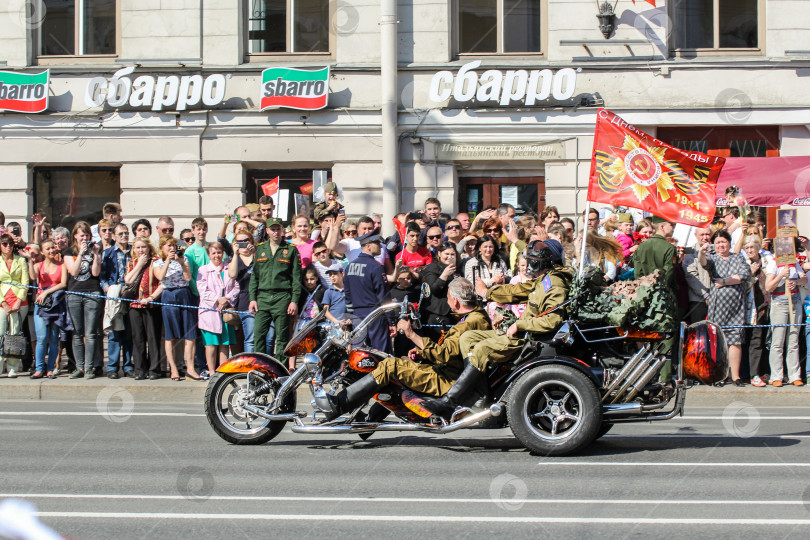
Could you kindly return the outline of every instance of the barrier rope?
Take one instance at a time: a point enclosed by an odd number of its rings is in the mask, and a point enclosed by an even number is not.
[[[155,305],[197,310],[216,311],[222,313],[231,313],[239,315],[251,313],[248,311],[242,311],[211,308],[198,306],[192,306],[180,304],[172,304],[155,301],[150,301],[142,305],[146,306]],[[107,300],[135,303],[141,303],[141,300],[132,299],[128,299],[103,295],[73,291],[67,291],[63,289],[64,293],[72,295]],[[11,282],[0,282],[0,285],[8,285],[32,289],[39,290],[38,286],[27,285]]]
[[[174,307],[186,309],[190,309],[212,311],[217,311],[223,313],[233,313],[239,315],[249,315],[249,311],[228,310],[224,309],[220,311],[215,308],[164,303],[156,301],[150,301],[144,305],[153,305]],[[140,303],[139,300],[130,299],[73,291],[63,291],[67,294],[86,297],[126,302]],[[724,325],[719,327],[723,329],[746,328],[770,328],[793,327],[802,327],[806,324],[771,324],[769,325]],[[11,282],[0,282],[0,285],[8,285],[38,290],[38,287]],[[421,324],[423,328],[449,328],[454,325]]]

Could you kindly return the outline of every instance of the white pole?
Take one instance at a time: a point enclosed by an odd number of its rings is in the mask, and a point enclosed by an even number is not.
[[[587,235],[588,231],[588,219],[590,208],[590,201],[586,201],[586,204],[583,222],[584,226],[580,256],[578,276],[582,275],[584,264],[584,256],[585,252]]]
[[[380,9],[381,49],[381,99],[382,165],[382,190],[383,230],[387,235],[392,226],[391,220],[399,210],[399,177],[397,109],[397,67],[398,63],[397,46],[397,0],[381,0]]]

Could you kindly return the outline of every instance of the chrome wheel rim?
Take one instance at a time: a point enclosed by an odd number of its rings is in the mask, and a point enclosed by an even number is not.
[[[234,433],[241,435],[254,435],[267,427],[270,421],[248,412],[242,408],[240,404],[248,393],[265,381],[255,374],[251,375],[249,389],[246,372],[232,376],[226,383],[220,385],[215,396],[216,415],[221,424]],[[274,398],[274,391],[260,397],[265,402]]]
[[[523,411],[524,419],[531,430],[539,437],[550,440],[561,440],[571,437],[577,430],[582,420],[581,395],[574,387],[562,381],[553,380],[542,382],[533,388],[528,394],[524,402]]]

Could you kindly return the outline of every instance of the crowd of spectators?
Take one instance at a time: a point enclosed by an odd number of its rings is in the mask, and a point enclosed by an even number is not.
[[[160,217],[155,227],[145,218],[125,223],[118,203],[105,203],[99,223],[77,222],[70,231],[62,227],[52,229],[41,215],[32,215],[32,242],[24,242],[19,222],[2,223],[0,234],[0,292],[3,296],[0,335],[26,333],[31,343],[29,358],[0,357],[0,371],[13,379],[26,370],[31,377],[112,378],[203,380],[231,355],[260,348],[278,355],[275,324],[265,336],[257,337],[250,293],[258,246],[267,241],[274,210],[273,198],[262,196],[257,204],[238,207],[222,219],[215,239],[208,240],[208,222],[199,216],[188,229],[176,231],[171,216]],[[512,204],[486,208],[475,214],[447,215],[436,198],[426,199],[424,208],[395,216],[396,233],[386,238],[381,236],[381,216],[374,214],[350,220],[331,182],[325,188],[325,201],[316,205],[311,215],[295,215],[284,232],[287,242],[297,250],[301,281],[288,331],[292,333],[324,311],[327,319],[344,326],[352,323],[348,308],[368,307],[364,291],[350,290],[353,261],[375,260],[385,286],[377,301],[417,299],[422,282],[432,292],[421,308],[426,333],[438,337],[455,322],[445,300],[449,283],[458,275],[487,288],[501,284],[516,284],[528,281],[523,249],[534,240],[556,239],[563,247],[566,265],[576,268],[580,262],[600,267],[608,281],[634,278],[645,263],[638,260],[639,247],[656,235],[674,245],[672,224],[631,211],[589,211],[578,225],[550,205],[537,215],[527,211],[518,216]],[[725,326],[801,323],[810,311],[810,298],[807,294],[807,238],[796,238],[797,264],[778,267],[765,237],[765,215],[750,209],[730,206],[708,227],[694,231],[684,246],[675,249],[669,278],[679,294],[679,319],[692,322],[708,319]],[[725,331],[731,367],[731,383],[759,386],[803,385],[805,348],[800,326],[767,328],[729,328]],[[395,337],[375,345],[399,355],[408,344]],[[504,306],[481,299],[490,315],[504,307],[519,316],[525,305]]]

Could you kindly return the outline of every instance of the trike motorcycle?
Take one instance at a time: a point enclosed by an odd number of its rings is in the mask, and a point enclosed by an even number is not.
[[[329,323],[322,313],[294,335],[284,353],[288,356],[304,355],[302,364],[290,374],[283,363],[264,353],[243,353],[230,358],[209,381],[205,397],[205,413],[216,434],[232,444],[263,444],[275,438],[289,422],[293,433],[315,435],[357,434],[364,439],[376,432],[417,432],[444,434],[467,428],[509,429],[527,449],[548,456],[568,455],[583,449],[618,423],[668,420],[683,412],[685,398],[684,369],[690,377],[706,380],[724,376],[727,369],[725,342],[720,328],[708,321],[689,326],[681,323],[670,356],[676,369],[672,381],[660,382],[657,377],[668,357],[663,352],[668,334],[628,328],[587,325],[568,319],[557,331],[545,335],[528,335],[524,347],[515,360],[489,366],[485,383],[447,419],[432,415],[419,404],[432,396],[419,395],[394,381],[379,391],[370,402],[327,422],[325,413],[331,412],[327,391],[334,394],[372,371],[388,354],[359,344],[369,325],[381,317],[397,316],[418,320],[418,309],[406,301],[381,305],[351,330]],[[312,392],[311,412],[297,410],[297,389],[306,383]]]

